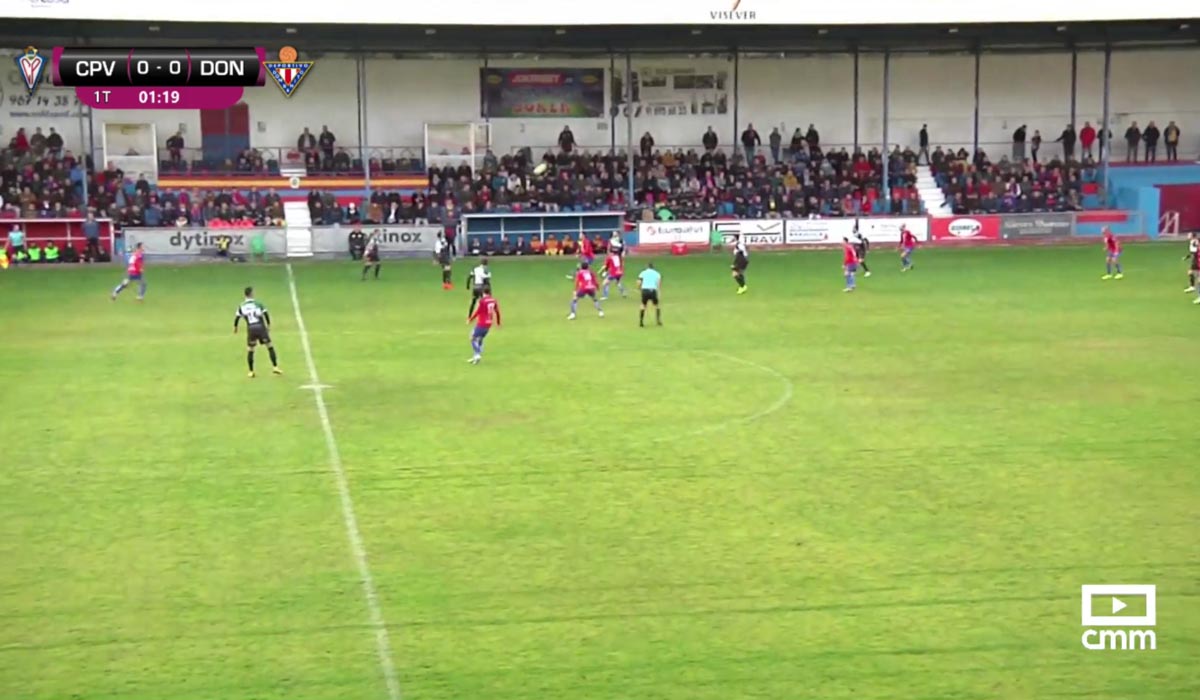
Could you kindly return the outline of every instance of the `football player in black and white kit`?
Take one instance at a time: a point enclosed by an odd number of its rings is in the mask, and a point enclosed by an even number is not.
[[[283,373],[278,364],[278,360],[276,351],[272,344],[269,331],[270,325],[270,317],[266,307],[254,298],[252,287],[246,287],[244,291],[244,298],[235,313],[233,329],[237,335],[240,321],[245,320],[247,328],[247,355],[248,377],[255,378],[254,357],[256,346],[261,344],[267,348],[272,366],[272,372],[277,375]]]
[[[854,231],[854,241],[853,243],[855,251],[859,259],[859,265],[864,272],[864,277],[870,277],[871,273],[866,261],[868,252],[870,247],[870,242],[861,232],[856,223]]]
[[[361,280],[366,281],[370,269],[374,267],[374,279],[379,279],[381,265],[380,261],[379,238],[378,228],[370,234],[365,244],[363,255],[364,266],[363,266]]]
[[[483,295],[491,293],[491,274],[488,265],[488,258],[482,257],[478,265],[471,270],[469,280],[469,284],[472,291],[472,296],[467,317],[470,319],[473,315],[477,305]]]
[[[608,244],[609,251],[617,255],[623,259],[625,248],[624,242],[619,231],[613,231],[610,237]]]
[[[1184,291],[1188,293],[1195,291],[1200,278],[1200,239],[1197,238],[1197,234],[1193,232],[1189,234],[1188,241],[1188,252],[1184,259],[1189,261],[1188,286]]]
[[[435,243],[434,256],[436,264],[440,265],[442,269],[443,287],[444,291],[453,289],[452,280],[452,264],[451,249],[443,234],[439,232]]]
[[[740,234],[735,234],[733,250],[733,259],[731,267],[732,275],[738,287],[737,294],[744,294],[747,290],[745,272],[748,267],[748,252],[747,248],[743,242]]]

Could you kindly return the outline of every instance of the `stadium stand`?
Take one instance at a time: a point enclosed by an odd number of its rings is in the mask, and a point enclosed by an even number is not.
[[[954,214],[968,214],[1078,211],[1084,209],[1085,198],[1096,195],[1099,187],[1096,181],[1097,170],[1095,161],[1078,162],[1073,160],[1065,162],[1057,158],[1048,162],[1012,161],[1006,156],[993,163],[982,149],[972,159],[964,148],[954,152],[944,152],[939,148],[931,155],[931,170]]]
[[[10,141],[9,146],[0,153],[0,218],[59,218],[80,216],[85,199],[85,184],[89,165],[79,160],[71,151],[62,149],[61,138],[57,149],[45,146],[47,141],[27,140],[22,129]]]
[[[633,200],[629,202],[630,162],[625,152],[548,149],[537,162],[551,166],[537,175],[530,147],[500,157],[489,151],[475,174],[466,166],[429,169],[426,189],[372,191],[369,196],[311,190],[306,194],[312,220],[319,224],[454,224],[462,214],[623,210],[630,221],[725,218],[753,219],[926,214],[916,187],[918,152],[897,146],[888,154],[889,184],[882,183],[883,155],[878,149],[850,153],[844,147],[822,151],[819,145],[796,138],[777,154],[760,148],[748,162],[743,151],[701,147],[655,150],[634,156]],[[227,187],[215,190],[155,188],[142,176],[125,173],[111,164],[97,172],[63,147],[60,135],[52,142],[37,129],[32,138],[20,128],[0,155],[0,218],[80,218],[87,209],[122,226],[262,227],[284,225],[282,198],[276,191],[237,187],[236,174],[278,174],[280,159],[252,148],[223,163],[189,159],[180,136],[169,137],[163,171],[169,173],[231,176]],[[1010,160],[1006,155],[994,163],[982,149],[973,157],[964,149],[945,151],[939,147],[930,156],[930,169],[955,214],[1057,211],[1073,211],[1101,206],[1097,162]],[[362,162],[344,149],[301,148],[283,153],[284,160],[307,160],[307,166],[342,175],[362,174]],[[367,162],[373,174],[410,172],[420,159],[382,157]]]

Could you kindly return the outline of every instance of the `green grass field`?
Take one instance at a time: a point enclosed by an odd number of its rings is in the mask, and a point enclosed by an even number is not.
[[[570,260],[498,260],[493,264],[505,328],[491,333],[483,365],[470,367],[463,262],[448,293],[428,260],[388,264],[379,283],[360,283],[355,263],[295,264],[293,274],[315,362],[387,633],[374,629],[314,395],[284,266],[148,266],[149,299],[108,301],[119,267],[10,271],[0,275],[0,698],[7,700],[389,699],[377,643],[385,636],[404,699],[1013,699],[1168,700],[1200,697],[1200,471],[1197,467],[1200,311],[1185,294],[1180,246],[1132,245],[1125,254],[1127,279],[1103,283],[1099,245],[1086,248],[922,250],[913,274],[900,275],[892,251],[878,250],[857,294],[840,293],[839,252],[755,255],[747,295],[735,296],[724,255],[662,259],[665,328],[638,329],[634,299],[609,301],[604,320],[587,309],[567,323]],[[1158,585],[1157,651],[1087,651],[1081,646],[1080,585],[1145,582]],[[285,376],[245,378],[243,339],[231,334],[232,316],[246,283],[270,309]]]

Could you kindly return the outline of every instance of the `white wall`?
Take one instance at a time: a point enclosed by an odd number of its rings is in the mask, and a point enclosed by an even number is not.
[[[479,72],[482,62],[468,59],[452,60],[375,60],[366,61],[367,111],[367,140],[371,146],[401,145],[421,147],[424,139],[423,125],[428,121],[465,122],[480,121]]]
[[[1124,54],[1112,54],[1112,102],[1110,108],[1123,128],[1129,119],[1136,119],[1143,128],[1147,121],[1153,119],[1161,129],[1173,118],[1184,133],[1184,141],[1193,147],[1186,152],[1194,156],[1200,146],[1200,49],[1187,52],[1148,51]],[[1114,128],[1115,137],[1120,137]],[[1096,92],[1102,88],[1097,84]]]
[[[795,129],[807,130],[809,124],[816,125],[824,144],[853,143],[853,58],[849,55],[818,55],[804,58],[744,58],[740,60],[739,114],[740,128],[745,128],[746,122],[753,122],[765,143],[772,128],[779,127],[786,145]],[[723,140],[728,143],[728,138],[722,133]]]
[[[853,141],[853,59],[847,55],[741,59],[737,109],[740,127],[752,121],[765,139],[774,125],[787,135],[814,122],[828,145]],[[368,99],[367,138],[370,146],[422,146],[424,123],[480,121],[479,76],[482,60],[468,58],[407,60],[368,59],[366,73]],[[1052,141],[1068,120],[1070,105],[1070,54],[984,54],[980,72],[980,140],[984,143],[1006,144],[1014,128],[1023,122]],[[932,145],[969,144],[972,139],[974,58],[969,55],[893,55],[891,62],[889,142],[915,144],[920,125],[928,122]],[[1195,155],[1200,149],[1200,49],[1113,52],[1110,112],[1118,138],[1130,120],[1156,120],[1161,128],[1173,118],[1183,130],[1184,155]],[[251,114],[251,144],[261,147],[293,146],[302,127],[330,126],[344,146],[358,145],[355,67],[351,58],[322,56],[297,93],[289,100],[273,85],[245,90]],[[728,72],[730,108],[726,114],[640,115],[633,126],[635,140],[648,129],[660,145],[695,144],[710,123],[724,144],[736,143],[733,118],[733,61],[725,57],[634,57],[634,70],[670,68]],[[614,134],[620,146],[627,138],[625,116],[619,115],[614,128],[607,113],[599,119],[493,119],[493,138],[499,153],[521,145],[550,146],[567,123],[583,147],[607,149]],[[15,106],[11,99],[21,93],[15,63],[0,60],[0,80],[5,92],[0,113],[0,138],[9,139],[17,126],[55,126],[73,148],[87,139],[87,120],[81,120],[71,91],[42,86],[38,97],[70,96],[72,107]],[[860,62],[859,141],[864,144],[882,141],[882,56],[863,55]],[[1098,123],[1103,107],[1103,53],[1082,51],[1078,58],[1076,121]],[[95,123],[103,121],[151,121],[157,125],[161,141],[183,124],[189,146],[200,145],[199,113],[193,110],[96,111]],[[608,58],[490,61],[492,67],[589,67],[609,70]],[[611,106],[610,81],[605,81],[606,107]],[[616,71],[624,73],[623,59],[616,60]]]
[[[980,63],[980,140],[989,152],[1006,152],[1013,132],[1023,124],[1028,126],[1028,137],[1032,137],[1035,130],[1040,130],[1045,141],[1053,141],[1068,123],[1070,112],[1070,75],[1071,55],[1067,53],[1018,55],[984,55]],[[1082,89],[1078,94],[1077,115],[1080,125],[1087,120],[1097,123],[1100,112],[1092,114],[1090,101],[1085,101]],[[971,133],[968,127],[966,143],[971,143]],[[1082,77],[1083,67],[1081,59],[1079,71]],[[973,72],[973,57],[970,65]]]
[[[907,55],[892,56],[890,73],[888,140],[892,143],[915,145],[922,125],[927,123],[932,146],[942,143],[971,143],[973,136],[973,111],[974,58],[966,55],[935,56]]]

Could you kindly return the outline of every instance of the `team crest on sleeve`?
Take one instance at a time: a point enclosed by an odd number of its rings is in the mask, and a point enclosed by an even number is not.
[[[264,66],[277,85],[286,97],[291,97],[314,64],[314,61],[301,62],[296,60],[299,54],[293,47],[283,47],[279,53],[280,60],[275,62],[264,62]]]
[[[41,80],[44,70],[46,61],[34,46],[27,46],[22,54],[18,55],[15,60],[19,69],[19,73],[30,95],[33,94]]]

